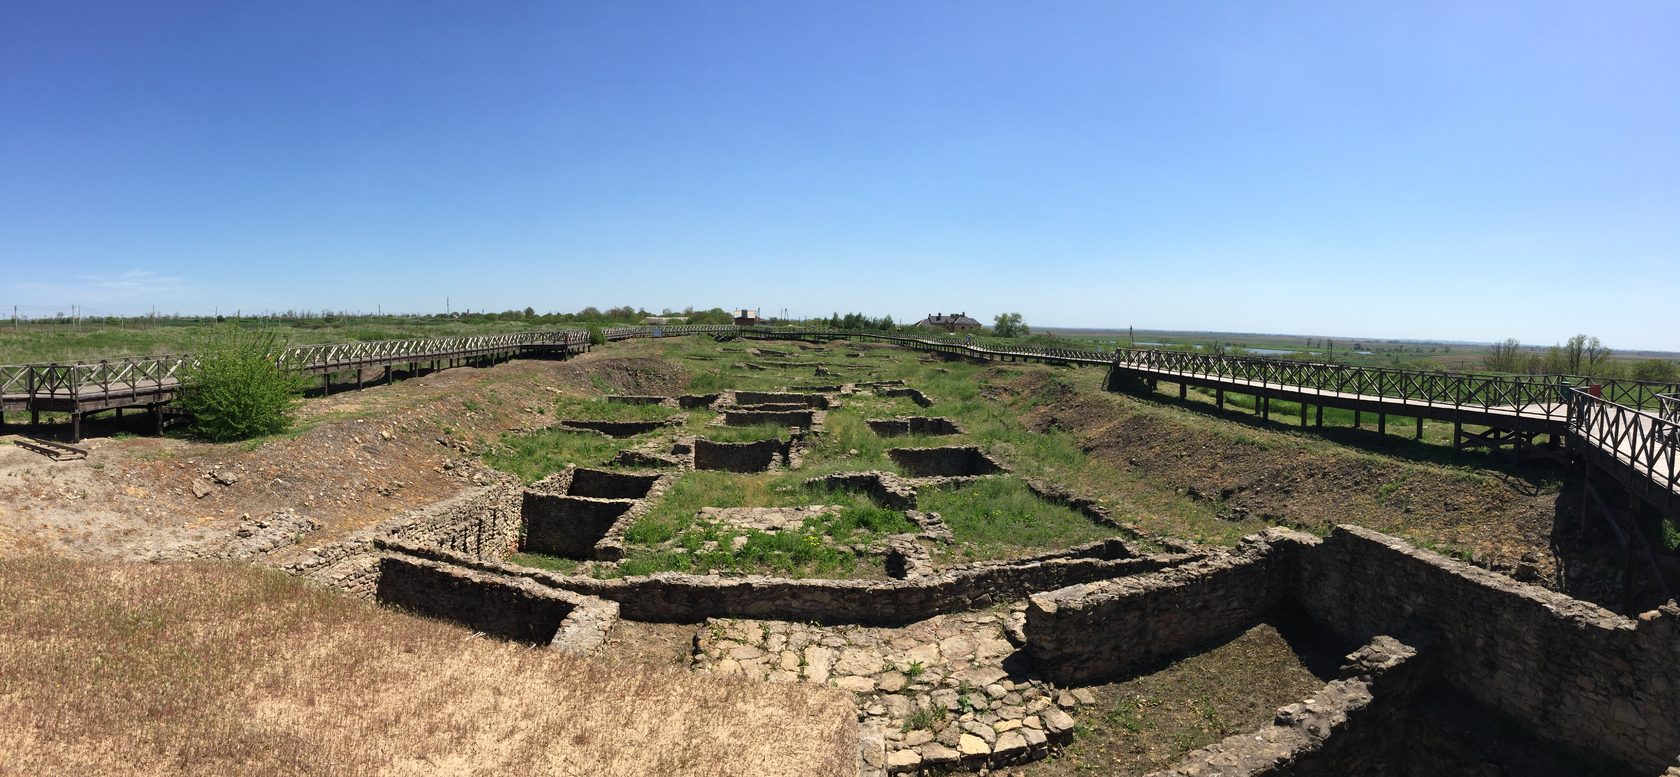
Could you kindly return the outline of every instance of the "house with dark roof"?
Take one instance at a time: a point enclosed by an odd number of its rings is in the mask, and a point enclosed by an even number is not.
[[[917,328],[938,329],[949,332],[976,330],[981,328],[981,323],[975,319],[968,316],[964,313],[950,314],[937,313],[931,314],[916,324]]]

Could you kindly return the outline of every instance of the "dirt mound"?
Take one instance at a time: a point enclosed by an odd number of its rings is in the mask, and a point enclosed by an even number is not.
[[[1555,584],[1551,539],[1558,512],[1557,493],[1538,493],[1527,481],[1367,453],[1319,438],[1254,427],[1115,394],[1090,391],[1048,371],[1033,370],[1019,376],[993,372],[986,393],[1023,407],[1029,425],[1034,431],[1062,430],[1072,435],[1095,462],[1210,506],[1223,520],[1284,525],[1320,532],[1338,523],[1353,523],[1465,552],[1489,566],[1538,583]]]

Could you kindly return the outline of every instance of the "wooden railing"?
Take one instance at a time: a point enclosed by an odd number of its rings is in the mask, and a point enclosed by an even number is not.
[[[1658,414],[1665,420],[1676,423],[1680,423],[1680,393],[1675,394],[1662,394],[1657,396],[1659,407]]]
[[[739,332],[739,327],[732,325],[683,325],[618,327],[602,329],[603,340],[612,341],[641,337],[652,337],[675,336],[695,334],[727,334]]]
[[[1505,376],[1364,367],[1312,362],[1218,355],[1190,352],[1123,348],[1116,351],[1113,365],[1117,369],[1259,384],[1266,387],[1288,387],[1305,393],[1355,395],[1429,406],[1487,409],[1506,408],[1525,414],[1564,419],[1567,412],[1566,392],[1576,384],[1570,376]]]
[[[1677,465],[1677,452],[1680,448],[1680,424],[1652,413],[1630,407],[1596,396],[1585,390],[1576,389],[1569,393],[1569,428],[1572,435],[1613,457],[1662,488],[1672,493],[1680,490],[1680,469]]]
[[[512,334],[423,338],[298,346],[285,349],[274,355],[277,364],[313,375],[373,366],[529,350],[578,349],[588,344],[588,332],[581,330],[560,330]],[[75,400],[84,395],[112,395],[156,393],[160,387],[172,386],[198,361],[189,353],[58,364],[0,365],[0,394]]]

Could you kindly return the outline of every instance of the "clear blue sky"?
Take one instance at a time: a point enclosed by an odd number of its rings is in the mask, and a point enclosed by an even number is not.
[[[982,318],[1017,310],[1032,324],[1552,342],[1584,330],[1617,347],[1680,350],[1680,3],[1566,3],[670,2],[0,2],[0,304],[40,316],[78,304],[91,313],[285,309],[442,310],[446,295],[456,309],[749,306],[807,314],[854,310],[903,318],[961,309]]]

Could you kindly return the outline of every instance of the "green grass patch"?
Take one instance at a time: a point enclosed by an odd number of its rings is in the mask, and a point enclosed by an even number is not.
[[[860,571],[880,573],[872,568],[865,570],[859,565],[873,564],[874,559],[860,559],[848,548],[835,546],[868,543],[883,535],[914,532],[917,528],[900,513],[873,505],[865,495],[805,486],[802,473],[738,474],[706,471],[690,473],[679,479],[649,513],[632,525],[625,535],[630,547],[627,558],[618,565],[620,575],[641,575],[664,571],[703,573],[711,570],[796,576],[850,576]],[[836,514],[807,519],[799,529],[773,533],[741,530],[728,526],[696,522],[695,517],[702,507],[790,507],[818,504],[839,505],[843,508]],[[737,537],[745,537],[745,543],[736,549]],[[824,542],[824,535],[836,542]]]
[[[918,500],[919,509],[937,512],[951,529],[957,541],[966,545],[958,553],[970,559],[994,558],[1017,554],[1020,550],[1064,548],[1116,535],[1112,528],[1093,523],[1089,518],[1069,508],[1046,501],[1031,493],[1022,481],[1012,478],[986,478],[965,486],[921,490]]]
[[[595,420],[621,422],[650,421],[662,421],[675,415],[678,411],[671,407],[655,404],[633,404],[609,401],[601,397],[591,398],[563,397],[556,401],[556,418],[571,420]]]
[[[618,440],[587,432],[548,429],[529,434],[503,436],[501,445],[485,454],[484,461],[491,467],[518,476],[524,483],[530,483],[559,471],[569,464],[584,466],[602,466],[621,449],[634,444],[624,440]]]
[[[698,435],[715,442],[739,443],[775,439],[785,440],[789,438],[789,428],[772,423],[764,423],[747,426],[706,426],[695,430]]]

